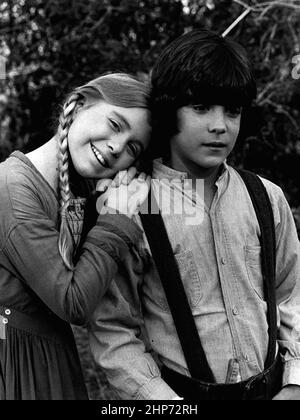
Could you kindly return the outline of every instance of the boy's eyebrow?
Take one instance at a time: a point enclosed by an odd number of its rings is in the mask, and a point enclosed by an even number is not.
[[[131,129],[131,125],[130,124],[125,117],[118,112],[117,111],[113,111],[113,113],[116,117],[120,119],[127,128],[128,129],[130,130]]]

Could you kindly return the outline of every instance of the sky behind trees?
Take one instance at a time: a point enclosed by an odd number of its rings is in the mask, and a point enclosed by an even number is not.
[[[292,207],[300,233],[300,13],[300,1],[286,0],[279,1],[229,0],[1,0],[0,5],[0,161],[4,159],[15,149],[27,151],[39,146],[52,136],[56,127],[56,120],[63,97],[74,87],[111,70],[126,71],[147,79],[152,66],[163,47],[185,31],[203,27],[222,34],[240,17],[249,10],[228,35],[243,45],[248,51],[253,63],[258,84],[258,99],[244,116],[243,127],[237,148],[231,159],[233,164],[254,170],[279,184],[283,189]],[[91,399],[110,399],[114,397],[100,368],[94,365],[89,352],[86,330],[76,327],[75,333],[85,377]]]

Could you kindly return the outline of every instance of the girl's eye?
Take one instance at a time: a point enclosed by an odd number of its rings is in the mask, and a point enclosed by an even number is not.
[[[139,152],[139,150],[137,146],[133,143],[128,143],[128,148],[131,155],[136,158],[138,156]]]
[[[120,126],[115,120],[111,119],[109,119],[110,124],[114,131],[118,132],[119,133],[121,131],[121,127]]]

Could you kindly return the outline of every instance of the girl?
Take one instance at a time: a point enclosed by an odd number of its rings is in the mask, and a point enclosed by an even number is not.
[[[136,195],[141,188],[140,201],[146,197],[150,181],[143,173],[135,180],[135,169],[124,170],[134,164],[148,144],[150,132],[149,113],[147,109],[148,86],[125,74],[112,74],[102,76],[75,90],[66,101],[61,114],[57,134],[43,146],[26,155],[16,151],[4,162],[0,164],[0,358],[0,400],[17,400],[88,399],[73,334],[69,323],[80,325],[85,324],[117,271],[118,263],[122,263],[140,236],[140,230],[130,218],[136,210]],[[136,184],[134,197],[119,197],[114,214],[107,213],[98,217],[92,227],[90,219],[82,232],[84,206],[94,201],[87,199],[95,189],[93,179],[113,178],[119,171],[126,176],[126,181],[116,177],[106,194],[109,206],[113,208],[115,200],[109,200],[109,191],[132,183]]]

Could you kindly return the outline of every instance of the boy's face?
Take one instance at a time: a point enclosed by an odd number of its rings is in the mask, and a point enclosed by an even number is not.
[[[171,165],[175,169],[193,174],[201,173],[203,171],[212,170],[220,166],[232,151],[236,142],[240,127],[241,115],[242,107],[233,107],[218,105],[191,105],[180,108],[177,113],[178,119],[178,126],[179,132],[170,140]]]

